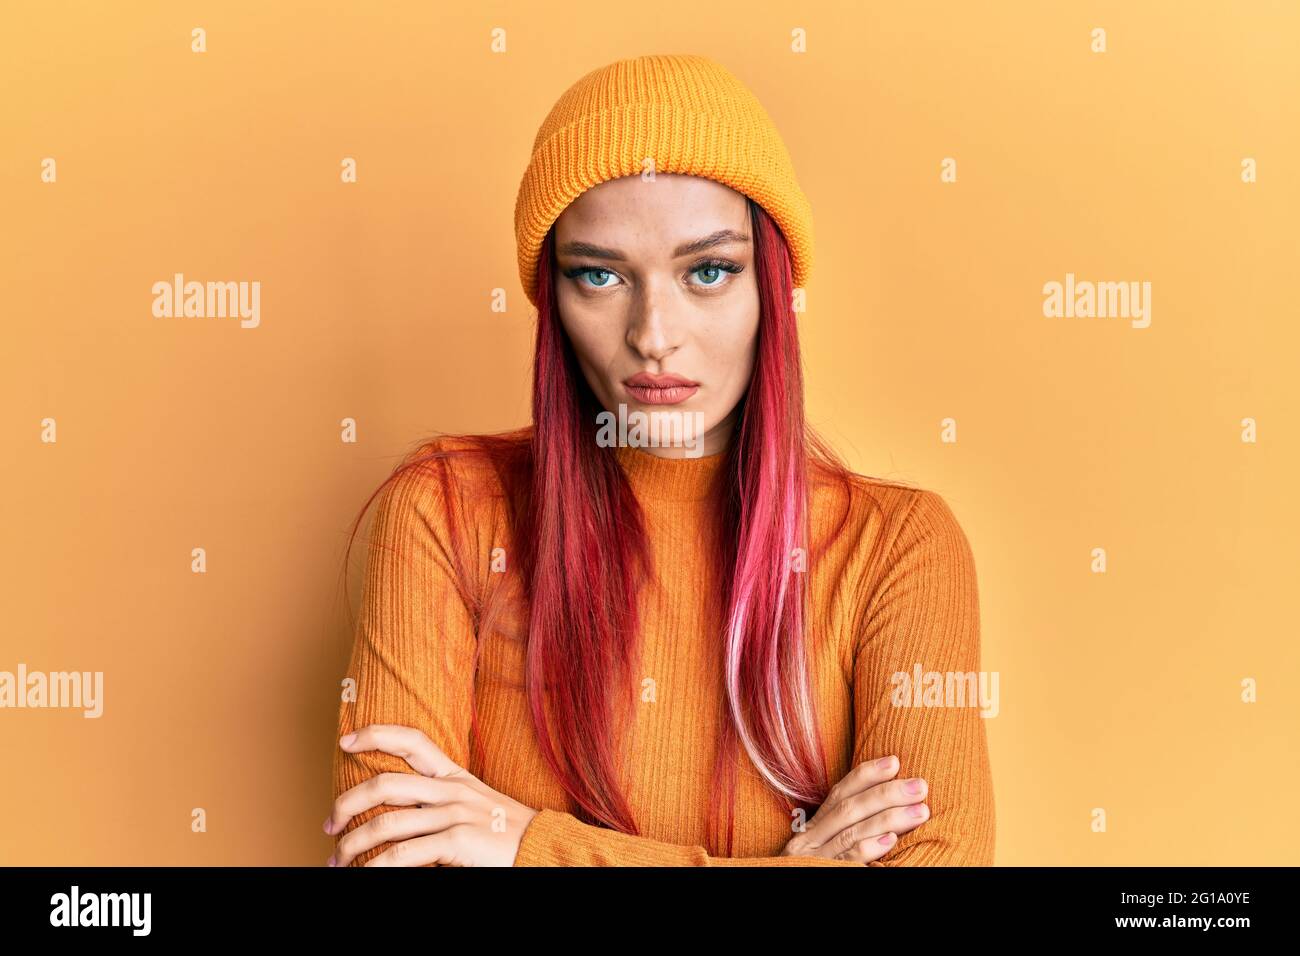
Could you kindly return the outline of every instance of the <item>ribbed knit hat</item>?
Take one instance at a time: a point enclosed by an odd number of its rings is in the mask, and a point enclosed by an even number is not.
[[[530,302],[537,306],[536,264],[548,230],[566,207],[585,190],[605,181],[642,172],[649,157],[655,172],[695,175],[720,182],[758,202],[781,228],[790,249],[794,287],[803,286],[811,268],[813,241],[811,207],[796,179],[791,159],[771,119],[755,96],[727,69],[703,55],[646,55],[617,61],[588,73],[562,94],[540,127],[519,189],[514,214],[520,279]]]

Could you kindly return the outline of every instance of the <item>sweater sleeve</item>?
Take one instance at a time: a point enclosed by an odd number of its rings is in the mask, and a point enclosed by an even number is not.
[[[516,867],[592,866],[631,867],[672,867],[683,866],[744,867],[765,866],[778,867],[817,866],[862,867],[862,863],[809,856],[722,857],[709,855],[703,846],[674,844],[632,835],[584,823],[570,813],[546,808],[537,813],[525,831],[515,862]]]
[[[380,494],[371,527],[361,603],[347,677],[354,681],[352,701],[345,692],[340,707],[333,761],[334,797],[382,772],[416,772],[402,758],[379,751],[348,753],[337,746],[337,738],[372,723],[398,724],[420,729],[457,764],[467,765],[476,634],[473,617],[457,585],[443,503],[446,498],[433,465],[413,467],[392,480]],[[400,808],[384,805],[358,813],[349,823],[344,833],[383,813]],[[362,866],[393,844],[387,842],[357,855],[351,865]]]
[[[920,827],[901,835],[895,847],[870,866],[992,866],[994,851],[994,798],[982,708],[996,714],[996,683],[984,683],[980,671],[980,622],[975,564],[969,542],[945,500],[933,491],[917,489],[871,592],[858,635],[854,661],[854,694],[858,728],[853,764],[892,754],[900,759],[899,779],[922,777],[928,782],[926,801],[932,814]]]

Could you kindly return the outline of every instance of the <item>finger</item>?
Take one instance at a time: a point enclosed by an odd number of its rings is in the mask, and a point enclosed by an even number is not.
[[[842,806],[844,801],[867,789],[888,781],[898,773],[899,763],[897,757],[891,755],[880,759],[860,763],[841,779],[831,790],[803,833],[804,841],[810,847],[819,846],[846,827],[862,818],[845,811]]]
[[[405,806],[446,804],[460,795],[451,782],[410,773],[381,773],[359,784],[339,795],[332,805],[325,827],[327,833],[340,834],[355,815],[380,805]]]
[[[930,819],[930,808],[924,802],[903,807],[891,808],[873,816],[859,825],[859,836],[872,836],[890,832],[901,835],[914,829]]]
[[[820,848],[824,854],[835,856],[850,849],[864,839],[869,840],[891,833],[896,837],[915,829],[929,819],[929,808],[924,804],[917,804],[906,807],[888,809],[846,828]]]
[[[899,759],[892,754],[878,759],[865,761],[858,764],[836,783],[823,801],[823,805],[833,805],[872,786],[893,778],[897,773],[900,767]]]
[[[892,780],[878,784],[847,798],[827,811],[823,820],[818,821],[818,829],[813,839],[818,841],[817,846],[823,845],[837,835],[874,816],[894,807],[904,807],[923,802],[928,792],[928,784],[921,777],[905,780]]]
[[[461,821],[457,804],[397,810],[382,813],[344,835],[338,842],[332,865],[341,867],[349,866],[356,857],[385,843],[394,843],[415,837],[439,832]]]
[[[869,837],[859,840],[846,851],[835,856],[833,859],[864,863],[873,862],[888,853],[897,843],[897,835],[892,833]]]
[[[433,865],[456,866],[467,866],[453,838],[454,826],[435,834],[411,839],[393,844],[390,848],[366,863],[366,867],[382,867],[387,866],[412,867]]]
[[[415,728],[392,724],[371,724],[341,738],[340,745],[346,751],[353,753],[371,750],[377,750],[403,758],[416,772],[426,776],[444,776],[453,774],[463,769],[453,761],[422,732]]]

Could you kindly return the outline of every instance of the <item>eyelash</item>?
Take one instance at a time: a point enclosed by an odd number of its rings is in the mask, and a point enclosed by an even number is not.
[[[693,274],[705,269],[715,269],[732,274],[737,274],[743,271],[744,267],[739,264],[729,260],[714,258],[700,261],[687,270],[688,274]],[[578,266],[563,271],[564,277],[576,279],[588,273],[608,273],[612,275],[618,275],[612,270],[604,267],[592,266]],[[710,290],[721,288],[729,284],[726,280],[696,287]],[[587,289],[596,290],[608,288],[613,286],[586,286]]]

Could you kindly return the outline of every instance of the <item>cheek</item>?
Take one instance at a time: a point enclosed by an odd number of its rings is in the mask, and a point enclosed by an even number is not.
[[[748,384],[753,368],[756,355],[758,323],[757,315],[747,313],[727,323],[719,332],[710,346],[710,360],[715,368],[726,370],[724,375],[720,376],[720,382],[731,397],[738,398]]]
[[[621,341],[617,323],[591,309],[583,309],[584,303],[566,302],[566,297],[560,296],[559,303],[561,324],[573,348],[579,362],[590,379],[591,372],[599,374],[608,367],[618,353]]]

